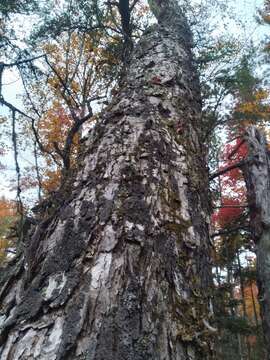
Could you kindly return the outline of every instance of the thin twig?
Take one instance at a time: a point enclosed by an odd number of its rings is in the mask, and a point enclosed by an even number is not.
[[[75,105],[77,108],[79,107],[77,103],[70,90],[65,83],[62,78],[57,71],[53,65],[49,61],[47,56],[45,56],[45,60],[48,66],[50,67],[53,72],[57,77],[61,84],[64,89],[64,93],[66,91],[70,97],[73,101]],[[65,94],[63,93],[64,98],[68,105],[70,105],[69,101],[65,99]],[[74,116],[76,116],[75,114]]]
[[[228,208],[248,208],[248,205],[222,205],[220,206],[214,206],[213,209],[217,209]]]
[[[1,62],[0,65],[4,67],[10,67],[19,66],[26,63],[33,62],[35,60],[39,59],[43,57],[47,57],[45,56],[47,55],[43,54],[32,58],[19,61],[16,61],[12,63],[5,63]]]
[[[17,208],[18,212],[22,217],[23,215],[23,207],[21,197],[21,189],[20,184],[21,176],[19,163],[18,158],[17,138],[16,127],[16,113],[13,109],[12,114],[12,139],[14,154],[15,167],[16,171],[17,179]]]
[[[244,138],[235,148],[229,155],[228,157],[229,161],[238,151],[241,147],[246,141]]]
[[[10,103],[6,101],[3,97],[0,97],[0,104],[2,104],[8,107],[12,112],[16,112],[31,120],[35,120],[34,118],[28,115],[21,110],[16,107]]]
[[[214,233],[211,236],[211,238],[213,238],[223,235],[229,235],[229,234],[237,232],[241,230],[248,231],[249,229],[249,227],[247,226],[240,226],[238,227],[237,227],[229,229],[224,229]]]
[[[67,171],[70,167],[70,152],[74,137],[82,125],[89,119],[93,116],[93,113],[91,112],[87,114],[87,115],[80,119],[75,122],[68,133],[65,143],[64,150],[63,148],[62,155],[65,171],[66,169]]]
[[[219,171],[215,172],[214,173],[210,175],[209,179],[210,181],[234,169],[243,167],[245,165],[248,163],[248,160],[245,159],[240,161],[235,164],[228,166]]]
[[[37,143],[35,140],[34,145],[34,153],[35,163],[35,167],[38,183],[38,196],[39,202],[41,199],[41,195],[42,183],[39,169],[38,160],[37,147]]]

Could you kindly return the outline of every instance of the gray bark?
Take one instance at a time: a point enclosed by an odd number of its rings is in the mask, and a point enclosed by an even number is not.
[[[18,260],[12,273],[1,290],[1,360],[36,359],[143,360],[147,359],[166,360],[210,359],[214,329],[210,324],[211,310],[210,293],[211,283],[208,194],[208,176],[205,160],[205,152],[201,143],[202,131],[199,84],[191,53],[191,36],[183,14],[173,1],[167,1],[165,6],[156,0],[153,10],[159,21],[146,32],[134,51],[126,78],[118,94],[103,114],[100,121],[87,141],[85,153],[72,188],[63,195],[64,199],[52,215],[47,214],[28,238],[24,258]]]
[[[259,299],[266,347],[267,349],[267,359],[270,359],[270,158],[265,137],[257,128],[251,126],[246,133],[246,139],[249,150],[249,160],[244,168],[244,175],[247,188],[247,192],[250,214],[250,222],[251,232],[256,245],[257,265],[257,280],[259,291]]]

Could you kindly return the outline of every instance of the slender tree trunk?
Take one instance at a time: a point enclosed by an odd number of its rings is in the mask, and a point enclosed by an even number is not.
[[[173,0],[162,2],[156,0],[150,4],[159,22],[146,32],[134,51],[126,78],[118,95],[107,109],[87,142],[85,154],[73,185],[64,196],[64,200],[51,216],[44,217],[27,241],[24,259],[18,259],[11,275],[2,287],[1,298],[2,309],[1,360],[35,359],[144,360],[181,360],[210,359],[213,328],[210,324],[211,309],[210,296],[211,283],[208,198],[208,177],[205,161],[205,152],[201,142],[201,106],[198,77],[193,64],[191,49],[191,36],[184,16]]]
[[[258,314],[257,316],[256,302],[254,293],[253,288],[253,283],[251,279],[250,281],[250,286],[252,301],[254,316],[254,320],[257,328],[259,327]]]
[[[247,131],[246,138],[249,149],[249,161],[244,170],[250,213],[250,224],[253,238],[256,244],[257,260],[257,280],[259,291],[259,299],[266,347],[268,352],[267,359],[270,359],[270,159],[265,137],[258,129],[252,127]]]
[[[248,319],[247,315],[246,304],[245,298],[244,285],[244,280],[242,274],[242,269],[241,262],[238,250],[237,253],[237,260],[239,276],[240,284],[241,297],[243,309],[243,315],[245,319]]]

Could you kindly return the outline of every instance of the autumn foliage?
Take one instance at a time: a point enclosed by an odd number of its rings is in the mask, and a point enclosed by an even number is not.
[[[223,228],[229,225],[241,217],[243,213],[246,200],[246,191],[242,173],[239,168],[234,168],[221,176],[220,181],[221,194],[220,201],[220,208],[212,215],[212,220],[215,226]],[[221,162],[220,170],[238,163],[247,156],[247,147],[241,138],[239,137],[225,146]]]
[[[40,120],[38,129],[41,140],[46,151],[43,155],[45,163],[43,167],[40,170],[42,174],[42,178],[41,183],[43,192],[46,194],[56,190],[60,186],[61,178],[62,160],[58,150],[64,152],[65,140],[72,125],[73,121],[72,119],[65,109],[58,101],[54,101],[51,108],[46,112]],[[79,147],[79,134],[76,134],[73,139],[73,142],[70,153],[71,166],[75,165]],[[49,154],[52,154],[54,159],[58,162],[54,162]]]
[[[10,246],[12,246],[12,243],[8,237],[10,231],[10,227],[16,223],[17,219],[17,214],[16,203],[13,201],[7,200],[7,199],[3,197],[1,198],[0,199],[0,262],[7,257],[6,256],[6,249]]]

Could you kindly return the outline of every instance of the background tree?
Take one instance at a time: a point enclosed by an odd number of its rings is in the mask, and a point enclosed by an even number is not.
[[[261,321],[256,308],[255,289],[253,292],[252,282],[256,277],[256,270],[246,258],[255,259],[255,243],[250,231],[249,220],[250,213],[247,206],[246,187],[241,169],[245,164],[248,154],[248,150],[244,135],[247,128],[254,124],[260,127],[267,125],[269,106],[268,93],[259,78],[254,75],[251,59],[245,56],[235,74],[235,80],[230,84],[231,91],[235,98],[230,120],[227,122],[229,126],[227,130],[230,143],[225,146],[219,159],[220,163],[219,179],[216,185],[216,194],[215,211],[213,215],[213,224],[216,229],[214,235],[217,246],[216,263],[217,268],[216,275],[219,290],[223,291],[223,296],[220,300],[226,304],[227,310],[221,305],[222,326],[239,335],[239,341],[235,345],[241,356],[245,356],[250,359],[256,359],[265,356],[260,350],[262,341]],[[225,333],[225,343],[230,340],[229,332]],[[227,301],[224,296],[227,292]],[[254,317],[257,321],[254,325]],[[227,288],[224,293],[225,284]],[[249,310],[253,312],[252,317]],[[253,296],[248,297],[247,293]]]
[[[2,197],[0,200],[0,257],[1,261],[6,258],[7,253],[11,253],[13,252],[12,247],[13,249],[15,245],[12,240],[14,239],[11,235],[11,227],[13,226],[14,227],[16,223],[18,214],[17,213],[16,204],[13,202]]]

